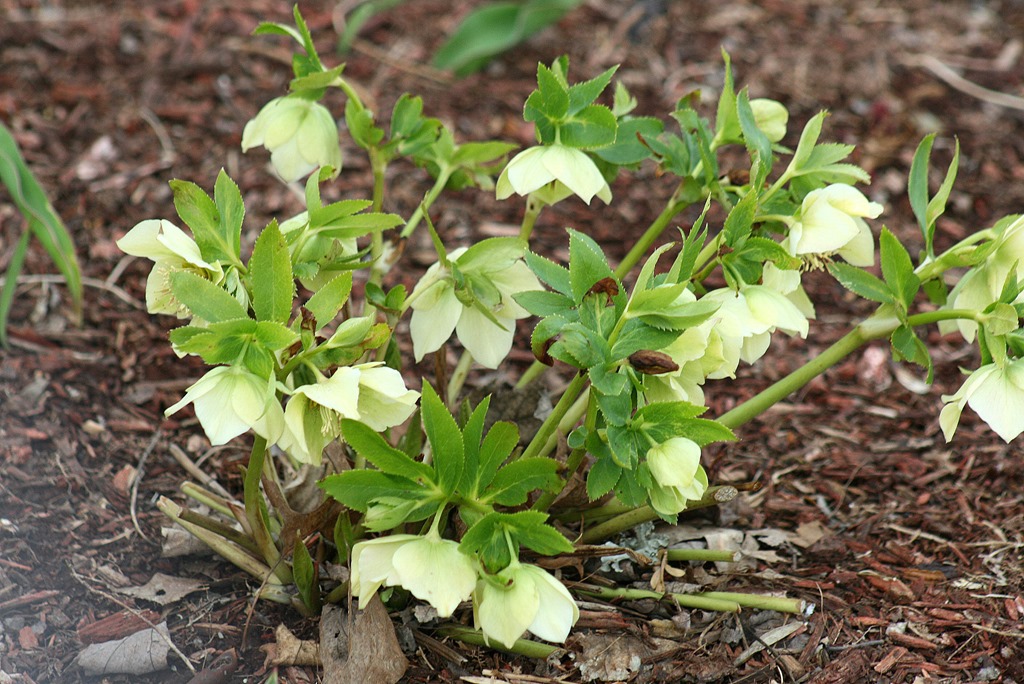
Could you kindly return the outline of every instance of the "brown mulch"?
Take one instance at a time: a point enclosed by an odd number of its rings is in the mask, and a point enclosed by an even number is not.
[[[316,623],[270,603],[251,604],[252,581],[211,556],[161,557],[162,514],[153,505],[159,495],[175,497],[186,476],[171,451],[180,448],[229,489],[239,491],[243,446],[212,450],[188,413],[166,420],[162,413],[202,371],[198,364],[178,360],[165,342],[171,320],[149,317],[142,305],[146,265],[127,261],[113,243],[140,219],[174,216],[167,180],[183,177],[209,188],[223,165],[246,193],[248,241],[269,218],[299,211],[298,200],[265,173],[266,155],[238,151],[242,127],[264,101],[285,92],[290,51],[281,40],[248,36],[260,19],[289,20],[289,3],[168,2],[143,3],[0,0],[0,113],[74,236],[88,282],[82,326],[70,324],[65,292],[53,281],[44,251],[32,251],[12,316],[12,348],[0,357],[0,682],[79,682],[88,680],[72,662],[84,646],[166,620],[174,643],[200,670],[233,647],[241,654],[236,672],[220,681],[262,681],[263,651],[281,622],[306,639],[316,635]],[[958,367],[978,362],[956,338],[930,338],[937,369],[935,386],[919,394],[918,370],[894,366],[883,346],[865,349],[741,430],[742,441],[705,453],[711,479],[720,483],[758,482],[763,487],[698,520],[742,531],[781,530],[812,544],[760,545],[757,564],[743,573],[690,570],[723,590],[785,593],[815,606],[792,637],[740,659],[763,634],[760,611],[723,616],[641,604],[588,604],[565,656],[542,663],[422,637],[410,655],[409,682],[457,681],[464,676],[518,682],[581,681],[575,667],[604,639],[638,643],[648,650],[629,681],[1024,682],[1024,462],[1019,441],[1007,446],[966,411],[955,442],[946,445],[938,428],[939,395],[959,387]],[[946,245],[1006,214],[1024,211],[1024,111],[971,95],[942,65],[979,87],[1024,98],[1024,5],[1018,2],[741,0],[725,3],[592,0],[479,75],[458,82],[422,66],[460,19],[447,2],[420,0],[386,12],[367,25],[345,72],[385,114],[401,92],[413,92],[463,140],[497,138],[529,145],[533,130],[521,120],[522,102],[534,86],[535,64],[568,52],[576,77],[589,77],[614,64],[647,113],[665,115],[684,94],[705,87],[710,102],[722,81],[720,46],[729,50],[739,83],[784,102],[793,115],[789,139],[818,108],[831,109],[825,135],[858,145],[858,161],[875,176],[870,195],[887,206],[883,222],[917,247],[903,183],[920,136],[939,129],[935,158],[946,164],[956,135],[962,144],[961,175],[937,239]],[[613,256],[655,216],[672,188],[645,167],[635,182],[617,184],[611,208],[568,202],[543,216],[536,240],[556,257],[564,253],[564,226],[571,225],[606,243]],[[807,341],[778,339],[766,360],[744,373],[734,392],[709,384],[710,413],[718,415],[826,347],[866,310],[824,277],[810,288],[823,313]],[[482,237],[519,218],[517,205],[467,191],[437,206],[439,231],[451,242]],[[120,594],[117,587],[145,584],[156,573],[204,580],[205,589],[168,606]],[[387,209],[407,216],[430,184],[420,171],[395,166]],[[302,10],[329,57],[339,8],[311,2]],[[354,149],[346,149],[346,170],[332,193],[364,196],[366,164]],[[0,200],[0,268],[4,268],[22,225],[12,206]],[[108,682],[187,682],[192,675],[172,653],[172,669],[148,676],[108,676]],[[318,681],[316,667],[281,668],[282,682]],[[409,247],[419,267],[432,260],[426,243]]]

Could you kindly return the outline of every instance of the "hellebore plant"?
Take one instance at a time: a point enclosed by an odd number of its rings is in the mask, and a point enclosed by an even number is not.
[[[735,91],[729,59],[713,122],[700,113],[695,97],[680,100],[670,120],[632,116],[637,101],[618,83],[608,105],[599,102],[615,74],[614,68],[584,82],[571,83],[565,57],[537,68],[537,88],[526,100],[523,117],[536,126],[537,144],[505,161],[513,146],[497,141],[462,143],[409,94],[396,102],[386,131],[336,68],[325,68],[297,9],[295,27],[266,23],[256,31],[298,41],[291,92],[267,104],[244,129],[243,149],[265,146],[281,179],[304,182],[304,212],[262,228],[247,258],[241,249],[245,209],[239,188],[222,170],[211,195],[192,182],[172,180],[175,208],[192,236],[167,219],[142,221],[117,243],[124,251],[154,261],[145,292],[149,311],[185,319],[169,336],[177,354],[198,356],[211,367],[166,414],[191,406],[212,445],[253,433],[241,503],[189,484],[185,493],[217,512],[206,516],[164,499],[159,505],[169,516],[261,582],[261,595],[311,612],[350,593],[363,605],[382,589],[396,601],[408,594],[433,606],[442,621],[471,601],[476,634],[441,624],[440,631],[527,653],[547,652],[523,634],[562,644],[580,614],[569,590],[558,577],[523,559],[571,553],[575,543],[596,543],[656,517],[673,524],[686,511],[727,500],[736,490],[711,485],[700,459],[707,445],[736,439],[741,426],[872,340],[889,338],[896,359],[921,365],[931,381],[932,360],[918,328],[933,323],[979,343],[981,363],[955,394],[944,397],[939,423],[948,441],[968,406],[1008,442],[1024,431],[1023,218],[1010,216],[940,252],[935,249],[936,220],[943,214],[958,165],[958,150],[938,191],[931,195],[927,182],[933,137],[926,137],[915,154],[907,188],[924,242],[917,261],[891,231],[870,225],[884,210],[855,185],[870,178],[848,159],[853,146],[819,141],[826,113],[808,120],[793,149],[782,146],[789,119],[784,105]],[[567,229],[568,263],[559,263],[531,249],[532,227],[545,207],[568,198],[613,200],[609,184],[643,165],[679,180],[664,209],[615,268],[583,227]],[[769,352],[775,334],[808,336],[816,311],[801,282],[810,270],[823,270],[878,309],[820,355],[726,414],[709,416],[704,394],[728,391],[728,379]],[[504,362],[525,319],[534,325],[530,345],[537,362],[519,378],[519,390],[554,364],[568,381],[535,434],[521,441],[517,424],[487,420],[490,396],[474,404],[459,394],[474,361],[488,370]],[[450,248],[431,224],[429,212],[445,191],[470,187],[527,200],[519,235]],[[369,158],[373,196],[324,203],[319,186],[337,175],[342,155],[327,95],[341,91],[347,132]],[[383,211],[389,163],[407,158],[435,179],[409,220]],[[392,280],[395,245],[424,224],[439,257],[410,292]],[[314,468],[324,495],[320,508],[300,515],[288,505],[283,477],[298,467]],[[679,604],[737,611],[751,596],[673,595]],[[327,591],[314,558],[349,564],[352,579]],[[565,513],[558,495],[581,478],[593,505]],[[736,174],[719,167],[720,150],[741,145],[750,165]],[[687,207],[704,210],[671,241],[651,249]],[[432,376],[402,355],[405,314],[415,362],[435,353]],[[449,374],[447,352],[453,331],[465,353]],[[627,595],[580,585],[574,590],[600,596]],[[712,203],[725,219],[712,226]]]

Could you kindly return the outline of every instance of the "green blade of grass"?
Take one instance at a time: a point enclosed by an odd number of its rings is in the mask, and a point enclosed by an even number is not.
[[[7,189],[18,209],[27,220],[29,229],[20,239],[5,281],[3,295],[0,299],[0,337],[6,345],[6,322],[10,304],[13,299],[13,286],[23,264],[28,248],[28,234],[34,235],[42,245],[64,278],[72,299],[76,318],[80,316],[83,296],[81,274],[72,239],[63,223],[52,207],[43,190],[25,163],[13,137],[4,125],[0,123],[0,180]]]

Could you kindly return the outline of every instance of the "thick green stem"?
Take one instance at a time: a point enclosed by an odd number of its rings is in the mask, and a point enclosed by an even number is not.
[[[585,406],[586,414],[585,425],[588,432],[594,429],[596,423],[597,407],[595,395],[587,390],[566,412],[558,426],[558,431],[567,434],[580,418]],[[580,447],[572,450],[567,458],[566,467],[566,480],[570,480],[575,472],[579,469],[587,453],[586,448]],[[554,493],[546,492],[538,498],[532,509],[542,511],[546,511],[555,500],[560,492]],[[538,455],[542,456],[551,452],[557,444],[557,434],[552,434]]]
[[[627,600],[634,600],[653,599],[658,601],[665,600],[670,600],[683,607],[721,612],[740,612],[741,604],[737,601],[720,598],[710,597],[704,594],[661,593],[653,591],[637,589],[598,587],[589,585],[585,587],[577,587],[575,592],[606,600],[622,599]]]
[[[803,600],[754,594],[731,592],[701,592],[700,596],[715,599],[735,602],[741,606],[794,614],[803,614],[808,606]]]
[[[566,388],[555,407],[542,424],[537,433],[528,445],[521,456],[521,458],[535,457],[539,455],[550,437],[554,436],[562,418],[573,404],[586,385],[588,376],[582,373],[576,375]]]
[[[267,440],[257,435],[254,439],[252,450],[245,474],[243,500],[247,519],[255,542],[275,577],[281,583],[290,583],[292,578],[290,570],[282,561],[280,552],[272,538],[267,521],[263,514],[264,502],[261,492],[261,479],[267,451]]]
[[[645,522],[656,520],[660,516],[649,506],[644,505],[621,514],[583,531],[578,543],[587,544],[593,544],[612,537]],[[738,491],[735,487],[726,485],[709,486],[699,501],[689,501],[685,510],[690,511],[722,504],[732,500],[738,495]]]
[[[666,549],[666,559],[671,562],[687,562],[691,561],[702,562],[735,562],[739,560],[740,554],[737,552],[714,549],[702,549],[683,548],[679,549]]]
[[[436,630],[435,634],[452,638],[467,644],[479,646],[486,646],[493,649],[537,659],[545,659],[558,650],[556,647],[534,641],[519,639],[509,648],[493,640],[486,640],[481,632],[463,626],[446,625]]]
[[[545,205],[531,195],[528,198],[521,225],[519,237],[524,240],[529,240],[538,217]]]
[[[457,404],[458,396],[466,380],[473,361],[470,351],[464,350],[455,369],[452,372],[447,388],[447,399],[449,407],[454,408]]]

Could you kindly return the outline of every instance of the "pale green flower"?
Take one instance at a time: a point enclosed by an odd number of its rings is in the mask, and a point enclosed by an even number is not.
[[[409,324],[415,358],[418,362],[425,354],[438,350],[455,331],[461,343],[477,362],[488,368],[496,368],[509,352],[513,341],[516,320],[527,317],[529,313],[514,301],[513,295],[520,292],[543,289],[535,275],[521,259],[477,259],[464,268],[458,261],[467,250],[462,248],[451,251],[448,257],[459,269],[468,285],[458,293],[452,273],[437,262],[429,268],[410,296],[413,313]],[[491,313],[493,321],[482,309]]]
[[[563,644],[571,628],[579,618],[579,608],[562,583],[540,568],[515,562],[492,578],[480,578],[473,593],[474,605],[474,625],[484,634],[485,640],[493,640],[509,648],[527,631],[544,640]]]
[[[418,598],[432,604],[440,617],[449,617],[462,601],[470,597],[476,584],[477,574],[472,559],[460,551],[457,542],[441,538],[434,530],[424,536],[412,535],[395,535],[357,543],[352,550],[352,585],[361,605],[365,604],[381,586],[401,586]]]
[[[777,143],[785,137],[789,115],[787,109],[780,102],[770,99],[758,98],[750,101],[750,106],[757,126],[772,143]]]
[[[775,288],[767,285],[743,285],[739,291],[723,288],[709,292],[703,298],[720,303],[713,319],[715,323],[708,345],[720,344],[722,364],[710,372],[707,377],[715,379],[734,376],[739,362],[754,363],[767,351],[772,331],[779,330],[791,335],[807,336],[809,329],[808,317],[799,304]]]
[[[546,186],[553,185],[542,198],[546,203],[551,204],[574,193],[589,205],[595,194],[607,204],[611,201],[611,190],[594,161],[581,150],[558,144],[530,147],[515,156],[506,166],[500,175],[496,185],[496,199],[505,199],[514,193],[523,196],[539,191],[543,192]]]
[[[839,183],[809,192],[803,200],[797,221],[790,226],[788,236],[783,243],[793,256],[828,255],[836,253],[849,263],[856,266],[871,266],[874,262],[874,242],[870,229],[862,217],[877,218],[883,210],[882,205],[869,201],[858,189],[846,184]]]
[[[959,422],[963,408],[968,404],[1007,444],[1024,431],[1024,358],[999,364],[993,363],[983,366],[971,374],[955,394],[942,396],[942,401],[946,403],[940,414],[939,422],[947,442],[952,439]]]
[[[687,501],[701,499],[708,485],[706,475],[700,465],[701,450],[697,443],[685,437],[674,437],[649,449],[645,459],[657,486],[650,491],[652,506],[655,510],[665,515],[673,515],[684,509]]]
[[[164,412],[168,417],[188,404],[193,404],[196,416],[213,445],[224,444],[251,429],[270,443],[277,442],[284,429],[284,417],[273,380],[260,377],[239,366],[217,366],[188,388],[184,397]]]
[[[287,182],[297,181],[319,167],[330,166],[337,172],[341,165],[341,154],[336,123],[328,110],[317,102],[303,97],[292,95],[272,100],[244,127],[241,144],[243,152],[257,146],[264,146],[271,154],[271,161],[277,173]]]
[[[146,292],[147,311],[154,314],[168,314],[183,318],[189,315],[187,309],[173,296],[170,286],[170,277],[176,271],[191,271],[217,283],[222,278],[222,270],[219,264],[211,264],[205,261],[196,242],[170,221],[159,219],[151,219],[138,223],[116,243],[121,250],[130,255],[148,258],[153,261],[154,265],[147,279]]]
[[[1019,281],[1024,281],[1024,216],[1020,216],[996,235],[994,249],[982,263],[969,270],[959,281],[950,293],[946,307],[950,309],[966,309],[980,312],[999,299],[1007,277],[1016,266],[1016,276]],[[977,332],[977,322],[967,319],[958,319],[954,321],[943,321],[939,323],[940,330],[945,334],[958,329],[967,342],[973,342]],[[1019,303],[1024,297],[1023,295],[1014,303]]]
[[[413,412],[420,393],[406,388],[401,373],[376,361],[355,366],[338,368],[330,378],[323,378],[318,382],[300,386],[294,390],[284,413],[285,429],[277,444],[299,462],[319,464],[325,446],[341,434],[340,425],[343,418],[358,420],[379,432],[404,422]]]

